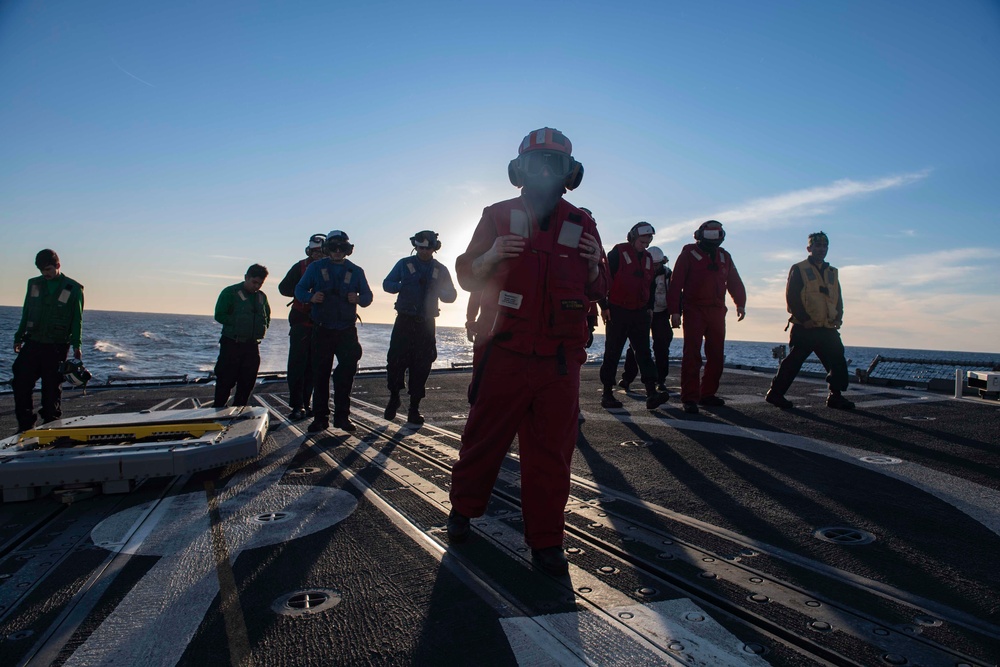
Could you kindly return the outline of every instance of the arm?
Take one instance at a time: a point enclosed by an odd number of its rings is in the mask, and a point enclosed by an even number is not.
[[[270,325],[271,315],[271,311],[269,302],[265,293],[263,302],[264,310],[264,323],[265,331]]]
[[[727,284],[727,290],[737,306],[738,321],[742,321],[746,314],[746,303],[747,297],[744,285],[730,254],[730,269]]]
[[[229,323],[229,316],[232,311],[232,297],[229,289],[225,288],[218,297],[215,309],[214,319],[221,324],[225,325]]]
[[[501,261],[518,256],[524,250],[525,240],[521,237],[513,234],[498,238],[490,207],[486,208],[467,249],[456,261],[456,274],[460,286],[469,292],[482,290]]]
[[[802,276],[796,266],[792,266],[790,270],[786,285],[786,291],[785,295],[787,307],[793,318],[808,328],[811,319],[807,312],[801,299],[801,294],[803,286]]]
[[[301,272],[298,263],[296,263],[289,270],[279,284],[278,288],[280,295],[288,297],[295,297],[295,288],[301,276]]]
[[[75,297],[75,301],[73,305],[74,310],[71,327],[70,336],[70,341],[71,345],[74,349],[74,356],[77,360],[82,358],[82,353],[81,349],[82,343],[82,317],[84,305],[84,299],[83,286],[78,284],[78,289],[74,289]]]
[[[438,263],[440,274],[437,282],[438,292],[438,298],[444,303],[454,303],[457,299],[457,292],[448,270],[443,264]]]
[[[15,353],[19,353],[23,342],[23,338],[26,330],[26,320],[28,309],[28,302],[30,291],[30,280],[25,295],[25,296],[19,325],[14,337],[14,349]]]
[[[293,295],[297,300],[303,303],[308,303],[312,302],[314,296],[313,292],[314,280],[316,272],[312,270],[316,263],[309,265],[301,278],[296,284]]]
[[[359,267],[355,267],[358,272],[359,290],[357,296],[357,304],[362,307],[368,307],[373,301],[373,293],[368,284],[364,271]]]
[[[397,294],[400,292],[402,283],[402,272],[405,261],[400,259],[395,265],[383,281],[382,286],[384,291],[391,294]]]

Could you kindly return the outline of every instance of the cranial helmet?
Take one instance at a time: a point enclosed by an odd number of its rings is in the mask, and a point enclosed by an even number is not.
[[[654,264],[658,264],[665,263],[667,259],[662,250],[657,247],[650,247],[648,251]]]
[[[64,380],[76,387],[85,387],[88,382],[92,379],[92,375],[84,366],[82,360],[73,358],[60,363],[59,372],[64,375]]]
[[[325,238],[325,247],[327,251],[332,252],[338,249],[342,249],[345,255],[351,255],[355,246],[349,242],[349,237],[345,232],[338,230],[332,230]]]
[[[725,232],[721,223],[714,220],[708,220],[701,225],[694,233],[694,239],[697,241],[705,241],[719,245],[725,240]]]
[[[414,248],[430,248],[435,251],[439,250],[441,247],[441,243],[436,232],[429,230],[424,230],[417,233],[409,239]]]
[[[630,230],[627,235],[627,241],[630,243],[634,242],[638,236],[649,235],[655,235],[655,229],[648,222],[642,221],[643,222],[636,223]]]
[[[305,252],[308,256],[313,250],[319,249],[323,249],[327,238],[325,234],[317,233],[310,236],[307,247],[305,248]]]
[[[508,168],[509,179],[515,187],[523,187],[527,178],[542,172],[543,168],[547,168],[552,175],[563,178],[563,184],[566,189],[572,190],[579,186],[584,172],[583,166],[572,157],[572,143],[561,131],[546,127],[533,131],[524,137],[518,149],[518,157],[510,162]]]

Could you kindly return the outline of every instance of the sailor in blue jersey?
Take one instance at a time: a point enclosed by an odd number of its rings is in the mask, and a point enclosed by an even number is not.
[[[331,372],[334,391],[334,426],[346,431],[352,431],[356,428],[350,420],[350,395],[362,352],[356,328],[357,306],[366,307],[373,302],[373,294],[367,282],[363,269],[345,258],[353,252],[354,247],[345,231],[333,230],[327,236],[325,247],[329,256],[309,265],[295,289],[295,298],[302,302],[311,304],[310,316],[314,325],[312,347],[314,389],[313,394],[313,408],[314,420],[307,429],[312,433],[329,429],[329,402]],[[335,356],[337,361],[336,371],[332,369]]]
[[[409,369],[409,398],[408,423],[423,425],[424,419],[419,410],[420,401],[425,395],[425,384],[436,355],[435,319],[439,314],[439,301],[452,304],[457,298],[457,292],[446,267],[432,257],[441,246],[437,232],[424,229],[409,239],[418,256],[400,259],[383,281],[383,289],[390,294],[399,294],[395,306],[397,313],[387,355],[387,377],[390,397],[383,417],[392,421],[401,403],[399,393],[405,387],[404,376]]]

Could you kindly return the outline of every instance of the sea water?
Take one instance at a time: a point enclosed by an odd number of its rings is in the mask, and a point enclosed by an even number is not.
[[[210,316],[157,314],[87,310],[84,314],[83,337],[83,361],[97,383],[103,384],[109,376],[129,376],[188,375],[190,379],[207,376],[214,368],[218,352],[221,326]],[[985,368],[1000,357],[992,354],[857,347],[847,347],[846,351],[852,376],[855,368],[866,369],[876,355],[922,359],[982,361]],[[726,364],[763,368],[776,368],[778,363],[772,353],[773,348],[788,341],[756,342],[726,340]],[[286,369],[289,327],[285,318],[275,317],[260,347],[261,372],[282,372]],[[467,340],[464,328],[438,326],[436,368],[449,368],[453,364],[471,363],[473,345]],[[360,366],[365,369],[385,366],[392,324],[361,323],[357,326],[363,351]],[[9,379],[14,358],[13,339],[20,319],[21,307],[0,306],[0,383]],[[599,361],[603,358],[604,339],[599,326],[588,354],[590,362]],[[671,345],[671,357],[680,357],[682,341],[678,336]],[[814,356],[805,370],[822,371]]]

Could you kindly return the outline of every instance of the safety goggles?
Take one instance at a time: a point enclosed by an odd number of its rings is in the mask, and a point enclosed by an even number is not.
[[[718,228],[707,228],[702,231],[702,238],[706,240],[719,240],[723,237],[723,233],[722,229]]]
[[[572,159],[570,155],[564,153],[544,151],[531,151],[520,155],[521,167],[525,174],[532,176],[540,175],[546,167],[551,175],[562,177],[571,173]]]
[[[327,250],[330,252],[336,252],[347,253],[353,249],[353,245],[349,244],[341,243],[333,243],[327,245]]]

